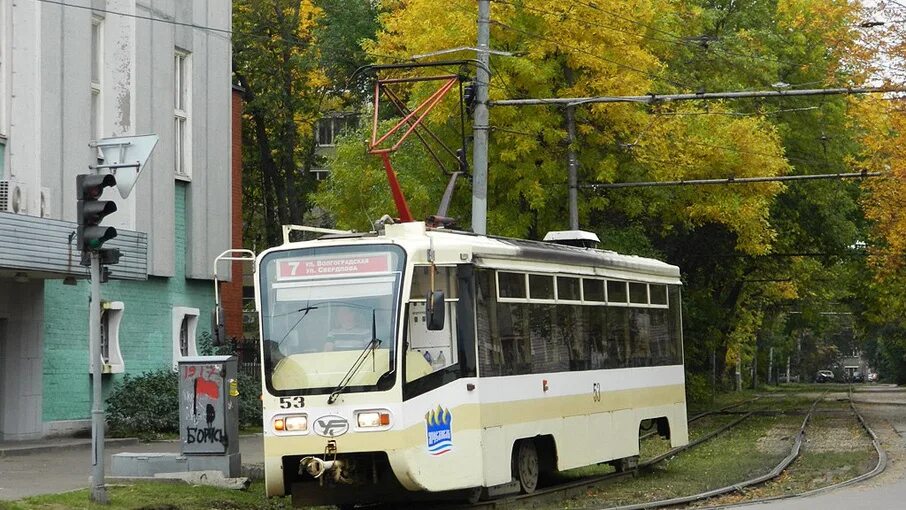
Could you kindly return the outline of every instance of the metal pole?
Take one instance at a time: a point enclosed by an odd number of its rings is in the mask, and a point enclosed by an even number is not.
[[[476,234],[486,234],[487,214],[488,147],[488,110],[489,56],[490,34],[489,30],[490,0],[478,0],[478,17],[477,58],[481,65],[477,66],[476,77],[476,101],[473,118],[473,164],[472,229]]]
[[[577,180],[578,164],[575,146],[576,139],[575,118],[575,108],[572,106],[566,106],[566,118],[568,138],[568,190],[569,212],[569,224],[571,230],[579,230],[577,198]]]
[[[99,253],[93,250],[90,254],[90,265],[91,293],[89,307],[89,338],[90,364],[92,368],[93,401],[92,410],[92,485],[90,497],[92,502],[100,504],[107,504],[107,497],[104,479],[104,413],[102,397],[102,386],[100,308],[101,304],[100,293],[100,284],[101,274]]]
[[[741,359],[739,355],[737,355],[735,373],[735,386],[737,392],[741,391],[742,387],[741,380]]]
[[[772,382],[773,366],[773,358],[774,348],[770,346],[769,353],[769,363],[767,379],[767,384],[771,384]]]

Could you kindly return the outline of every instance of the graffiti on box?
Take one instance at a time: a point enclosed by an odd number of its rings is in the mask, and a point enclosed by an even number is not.
[[[181,418],[180,422],[185,431],[183,438],[184,446],[190,446],[192,450],[205,445],[226,447],[229,443],[229,438],[225,428],[225,416],[218,416],[218,409],[223,409],[222,402],[225,397],[224,367],[220,364],[210,364],[206,365],[185,365],[181,367],[181,382],[180,386],[182,394]]]

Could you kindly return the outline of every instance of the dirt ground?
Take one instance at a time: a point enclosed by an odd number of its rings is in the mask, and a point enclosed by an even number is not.
[[[864,485],[877,487],[895,483],[901,483],[906,476],[906,388],[884,385],[860,386],[852,397],[856,407],[878,436],[888,458],[886,470],[878,476],[864,483]]]

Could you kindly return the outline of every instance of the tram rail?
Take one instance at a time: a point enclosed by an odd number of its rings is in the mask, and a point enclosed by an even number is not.
[[[740,414],[738,418],[702,436],[685,446],[674,449],[640,463],[636,470],[608,474],[565,483],[539,490],[532,494],[521,495],[456,507],[474,509],[505,509],[539,505],[549,498],[552,502],[579,495],[588,487],[612,482],[636,473],[708,441],[754,416],[793,415],[803,413],[795,410],[758,410],[750,411],[733,409],[751,400],[717,410],[701,413],[689,419],[690,423],[706,416],[720,414],[727,415]],[[763,484],[778,477],[791,466],[800,455],[809,424],[816,414],[838,411],[820,409],[819,404],[827,398],[828,391],[824,391],[808,408],[792,443],[789,453],[768,472],[744,481],[692,495],[642,503],[609,507],[600,510],[634,510],[678,506],[714,498],[723,495],[743,491],[747,488]],[[887,457],[876,435],[855,405],[850,387],[847,398],[850,411],[870,438],[878,459],[874,469],[842,482],[797,494],[747,500],[744,504],[796,497],[803,497],[858,483],[878,475],[886,469]],[[705,508],[727,508],[726,504]]]

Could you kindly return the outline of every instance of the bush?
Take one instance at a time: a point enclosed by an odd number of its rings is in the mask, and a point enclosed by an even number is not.
[[[253,376],[242,374],[239,378],[239,422],[240,428],[255,428],[260,429],[262,426],[262,402],[260,397],[262,388],[259,376]]]
[[[687,400],[687,404],[699,404],[710,403],[714,397],[707,377],[702,374],[694,374],[687,371],[685,384]]]
[[[136,376],[125,375],[121,382],[114,387],[107,400],[107,422],[112,437],[138,437],[142,439],[154,439],[179,433],[179,407],[178,374],[169,370],[160,370]],[[258,377],[239,375],[239,427],[244,428],[260,428],[262,424],[261,386]]]
[[[164,434],[178,433],[179,420],[178,383],[178,374],[169,370],[160,370],[153,372],[148,372],[138,376],[125,375],[119,384],[114,387],[107,399],[107,421],[111,436],[135,436],[145,439],[157,438]]]

